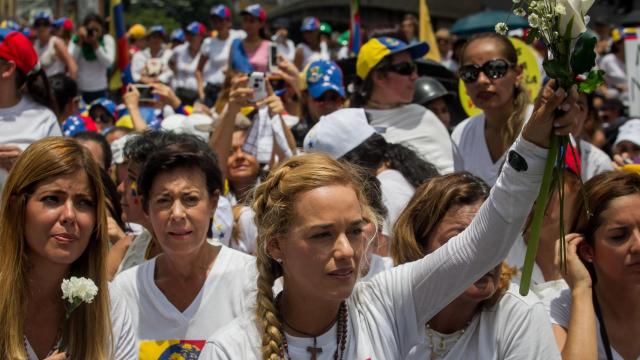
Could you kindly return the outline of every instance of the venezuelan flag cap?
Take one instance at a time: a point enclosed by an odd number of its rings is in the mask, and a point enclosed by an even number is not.
[[[361,48],[358,55],[356,67],[356,72],[358,77],[364,80],[375,66],[381,62],[385,57],[406,51],[410,54],[413,59],[422,58],[429,50],[429,45],[424,42],[417,43],[412,45],[408,45],[404,42],[395,38],[389,37],[378,37],[370,40],[365,44]]]

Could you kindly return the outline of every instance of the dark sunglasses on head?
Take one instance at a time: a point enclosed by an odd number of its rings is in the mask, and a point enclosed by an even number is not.
[[[386,67],[386,70],[392,72],[402,75],[406,76],[411,75],[417,71],[417,67],[415,63],[413,62],[400,62],[402,63],[391,64]]]
[[[486,62],[481,66],[474,64],[461,66],[458,73],[462,81],[466,83],[470,83],[474,82],[478,79],[480,72],[484,73],[489,79],[498,79],[504,77],[507,73],[509,68],[515,65],[503,59],[495,59]]]

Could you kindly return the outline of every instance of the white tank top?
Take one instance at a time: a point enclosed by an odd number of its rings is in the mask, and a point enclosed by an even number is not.
[[[38,55],[40,62],[48,77],[57,74],[66,72],[65,65],[63,61],[56,55],[55,46],[54,47],[55,41],[59,40],[56,36],[51,36],[48,42],[42,46],[40,43],[39,39],[36,38],[34,42],[34,47]]]
[[[320,44],[320,51],[315,51],[311,49],[308,45],[304,43],[300,43],[296,47],[302,49],[303,57],[302,66],[301,70],[305,68],[309,63],[319,60],[331,60],[330,57],[327,46],[323,46],[324,42]]]

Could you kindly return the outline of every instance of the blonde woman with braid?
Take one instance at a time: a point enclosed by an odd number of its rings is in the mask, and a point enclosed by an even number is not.
[[[569,98],[563,90],[553,91],[554,81],[545,88],[531,119],[512,148],[511,154],[495,187],[467,229],[428,256],[378,274],[368,281],[356,282],[368,239],[363,234],[368,206],[362,191],[360,177],[349,166],[323,155],[309,154],[289,159],[271,173],[256,190],[253,205],[259,235],[257,248],[258,290],[255,312],[243,315],[211,337],[200,356],[201,360],[224,359],[404,359],[412,348],[424,338],[424,324],[480,277],[504,259],[521,229],[539,189],[551,132],[567,134],[575,116],[577,93],[573,89]],[[273,282],[282,275],[283,291],[276,295],[272,289]],[[568,113],[560,118],[553,118],[553,111],[560,106]]]
[[[495,184],[506,157],[507,151],[519,135],[524,123],[531,115],[533,108],[529,103],[528,95],[521,84],[523,69],[518,63],[516,50],[507,37],[494,33],[486,33],[472,37],[462,50],[458,73],[472,101],[484,113],[468,118],[457,125],[452,134],[454,165],[456,171],[467,171],[481,178],[491,186]]]
[[[13,167],[3,191],[0,213],[0,306],[0,358],[16,360],[60,359],[125,360],[135,359],[135,338],[129,313],[122,299],[109,290],[105,265],[108,251],[107,212],[105,196],[98,166],[84,147],[74,140],[52,137],[35,142],[22,153]],[[61,282],[70,276],[83,277],[93,280],[99,291],[91,303],[80,305],[65,322],[65,302],[62,298]],[[64,340],[65,348],[57,349],[60,339]]]

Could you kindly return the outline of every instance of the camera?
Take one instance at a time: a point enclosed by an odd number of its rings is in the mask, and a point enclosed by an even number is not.
[[[272,43],[269,45],[268,58],[268,71],[271,73],[275,72],[278,68],[277,63],[277,44]]]
[[[90,37],[95,37],[97,33],[97,29],[93,28],[87,28],[87,36]]]
[[[253,101],[257,102],[267,97],[268,96],[266,88],[266,80],[265,73],[261,72],[251,72],[249,80],[249,87],[254,90]]]
[[[151,86],[142,84],[136,84],[134,85],[140,94],[139,102],[140,101],[154,101],[156,100],[154,94],[152,93],[153,89]]]

